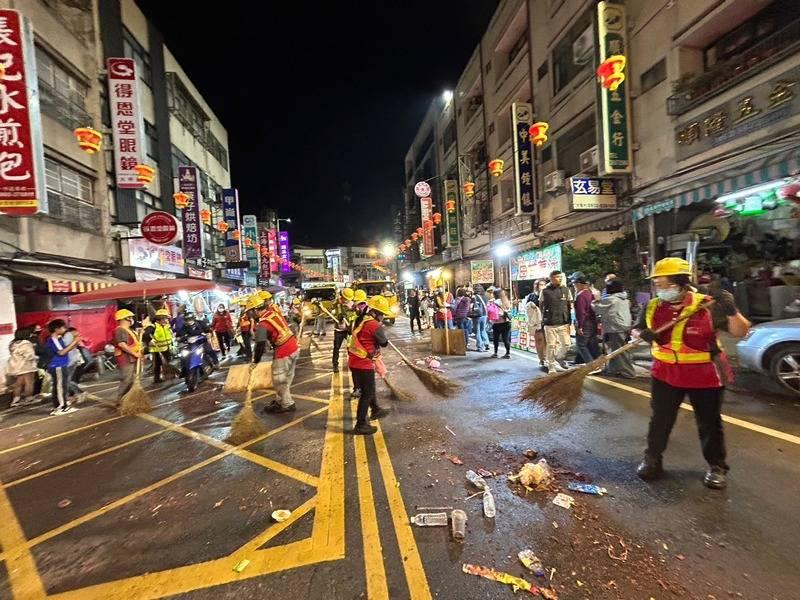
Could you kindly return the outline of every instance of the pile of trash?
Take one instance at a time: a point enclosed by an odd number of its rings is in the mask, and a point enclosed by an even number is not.
[[[441,366],[442,366],[441,359],[436,356],[430,355],[422,359],[417,359],[415,362],[416,366],[425,367],[434,371],[440,372],[444,372]]]
[[[546,460],[542,458],[535,463],[525,463],[520,469],[517,474],[508,476],[508,480],[512,482],[519,483],[529,491],[548,491],[554,480],[553,474]]]

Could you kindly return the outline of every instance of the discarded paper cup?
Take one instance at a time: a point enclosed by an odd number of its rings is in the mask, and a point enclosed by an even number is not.
[[[291,511],[283,509],[279,509],[272,512],[271,516],[274,521],[278,522],[282,522],[288,519],[291,515]]]

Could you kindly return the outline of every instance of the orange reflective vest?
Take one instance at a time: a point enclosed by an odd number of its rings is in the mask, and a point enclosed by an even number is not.
[[[708,297],[701,294],[692,294],[691,303],[682,310],[679,316],[682,320],[675,324],[671,331],[669,344],[663,345],[659,344],[657,340],[652,343],[651,354],[653,358],[668,364],[699,364],[712,362],[712,354],[708,351],[698,350],[688,346],[684,342],[684,333],[690,317],[702,309],[701,305],[708,300]],[[655,297],[649,301],[646,308],[646,324],[649,329],[653,329],[656,310],[661,301]],[[707,313],[710,320],[710,313]]]
[[[128,348],[131,352],[135,353],[139,352],[140,348],[140,341],[138,336],[130,329],[126,327],[119,327],[116,329],[122,329],[128,334],[129,340],[127,343]],[[115,345],[114,355],[117,357],[124,355],[128,355],[128,353],[124,352],[119,346]]]
[[[364,316],[362,320],[352,332],[348,346],[348,351],[359,358],[365,359],[372,358],[366,348],[364,347],[359,339],[359,334],[361,330],[368,321],[375,320],[369,316]]]
[[[260,320],[268,324],[275,332],[275,339],[270,341],[275,346],[279,346],[287,342],[294,335],[282,314],[276,310],[269,310],[262,313]]]

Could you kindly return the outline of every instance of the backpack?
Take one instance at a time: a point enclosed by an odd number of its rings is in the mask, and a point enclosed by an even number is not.
[[[499,321],[501,317],[500,307],[494,302],[490,302],[487,306],[487,310],[488,320],[493,323]]]

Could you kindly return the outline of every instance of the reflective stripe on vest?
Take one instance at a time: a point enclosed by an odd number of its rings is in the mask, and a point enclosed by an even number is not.
[[[150,352],[165,352],[169,350],[172,344],[172,333],[170,328],[159,323],[154,324],[154,332],[149,346]]]
[[[286,321],[281,314],[275,311],[269,311],[269,313],[262,316],[261,320],[269,324],[276,332],[276,339],[271,341],[274,346],[281,346],[294,336]]]
[[[128,349],[133,353],[139,352],[140,346],[140,342],[138,336],[131,330],[125,327],[121,328],[125,330],[129,337],[129,341],[127,343]],[[120,348],[115,343],[115,347],[114,354],[118,357],[128,353],[126,353]]]
[[[655,341],[651,345],[651,354],[653,358],[669,364],[695,364],[708,363],[712,361],[710,352],[694,349],[684,344],[683,337],[686,326],[690,317],[700,310],[701,304],[708,298],[700,294],[693,294],[691,303],[682,310],[679,317],[687,317],[673,326],[671,333],[671,338],[668,345],[662,345]],[[661,301],[657,297],[648,302],[646,310],[646,324],[649,329],[653,330],[654,316],[657,308]]]
[[[369,354],[360,341],[358,337],[359,334],[364,325],[369,321],[374,320],[371,316],[365,316],[358,326],[353,330],[348,347],[348,351],[359,358],[365,359],[369,358]]]

